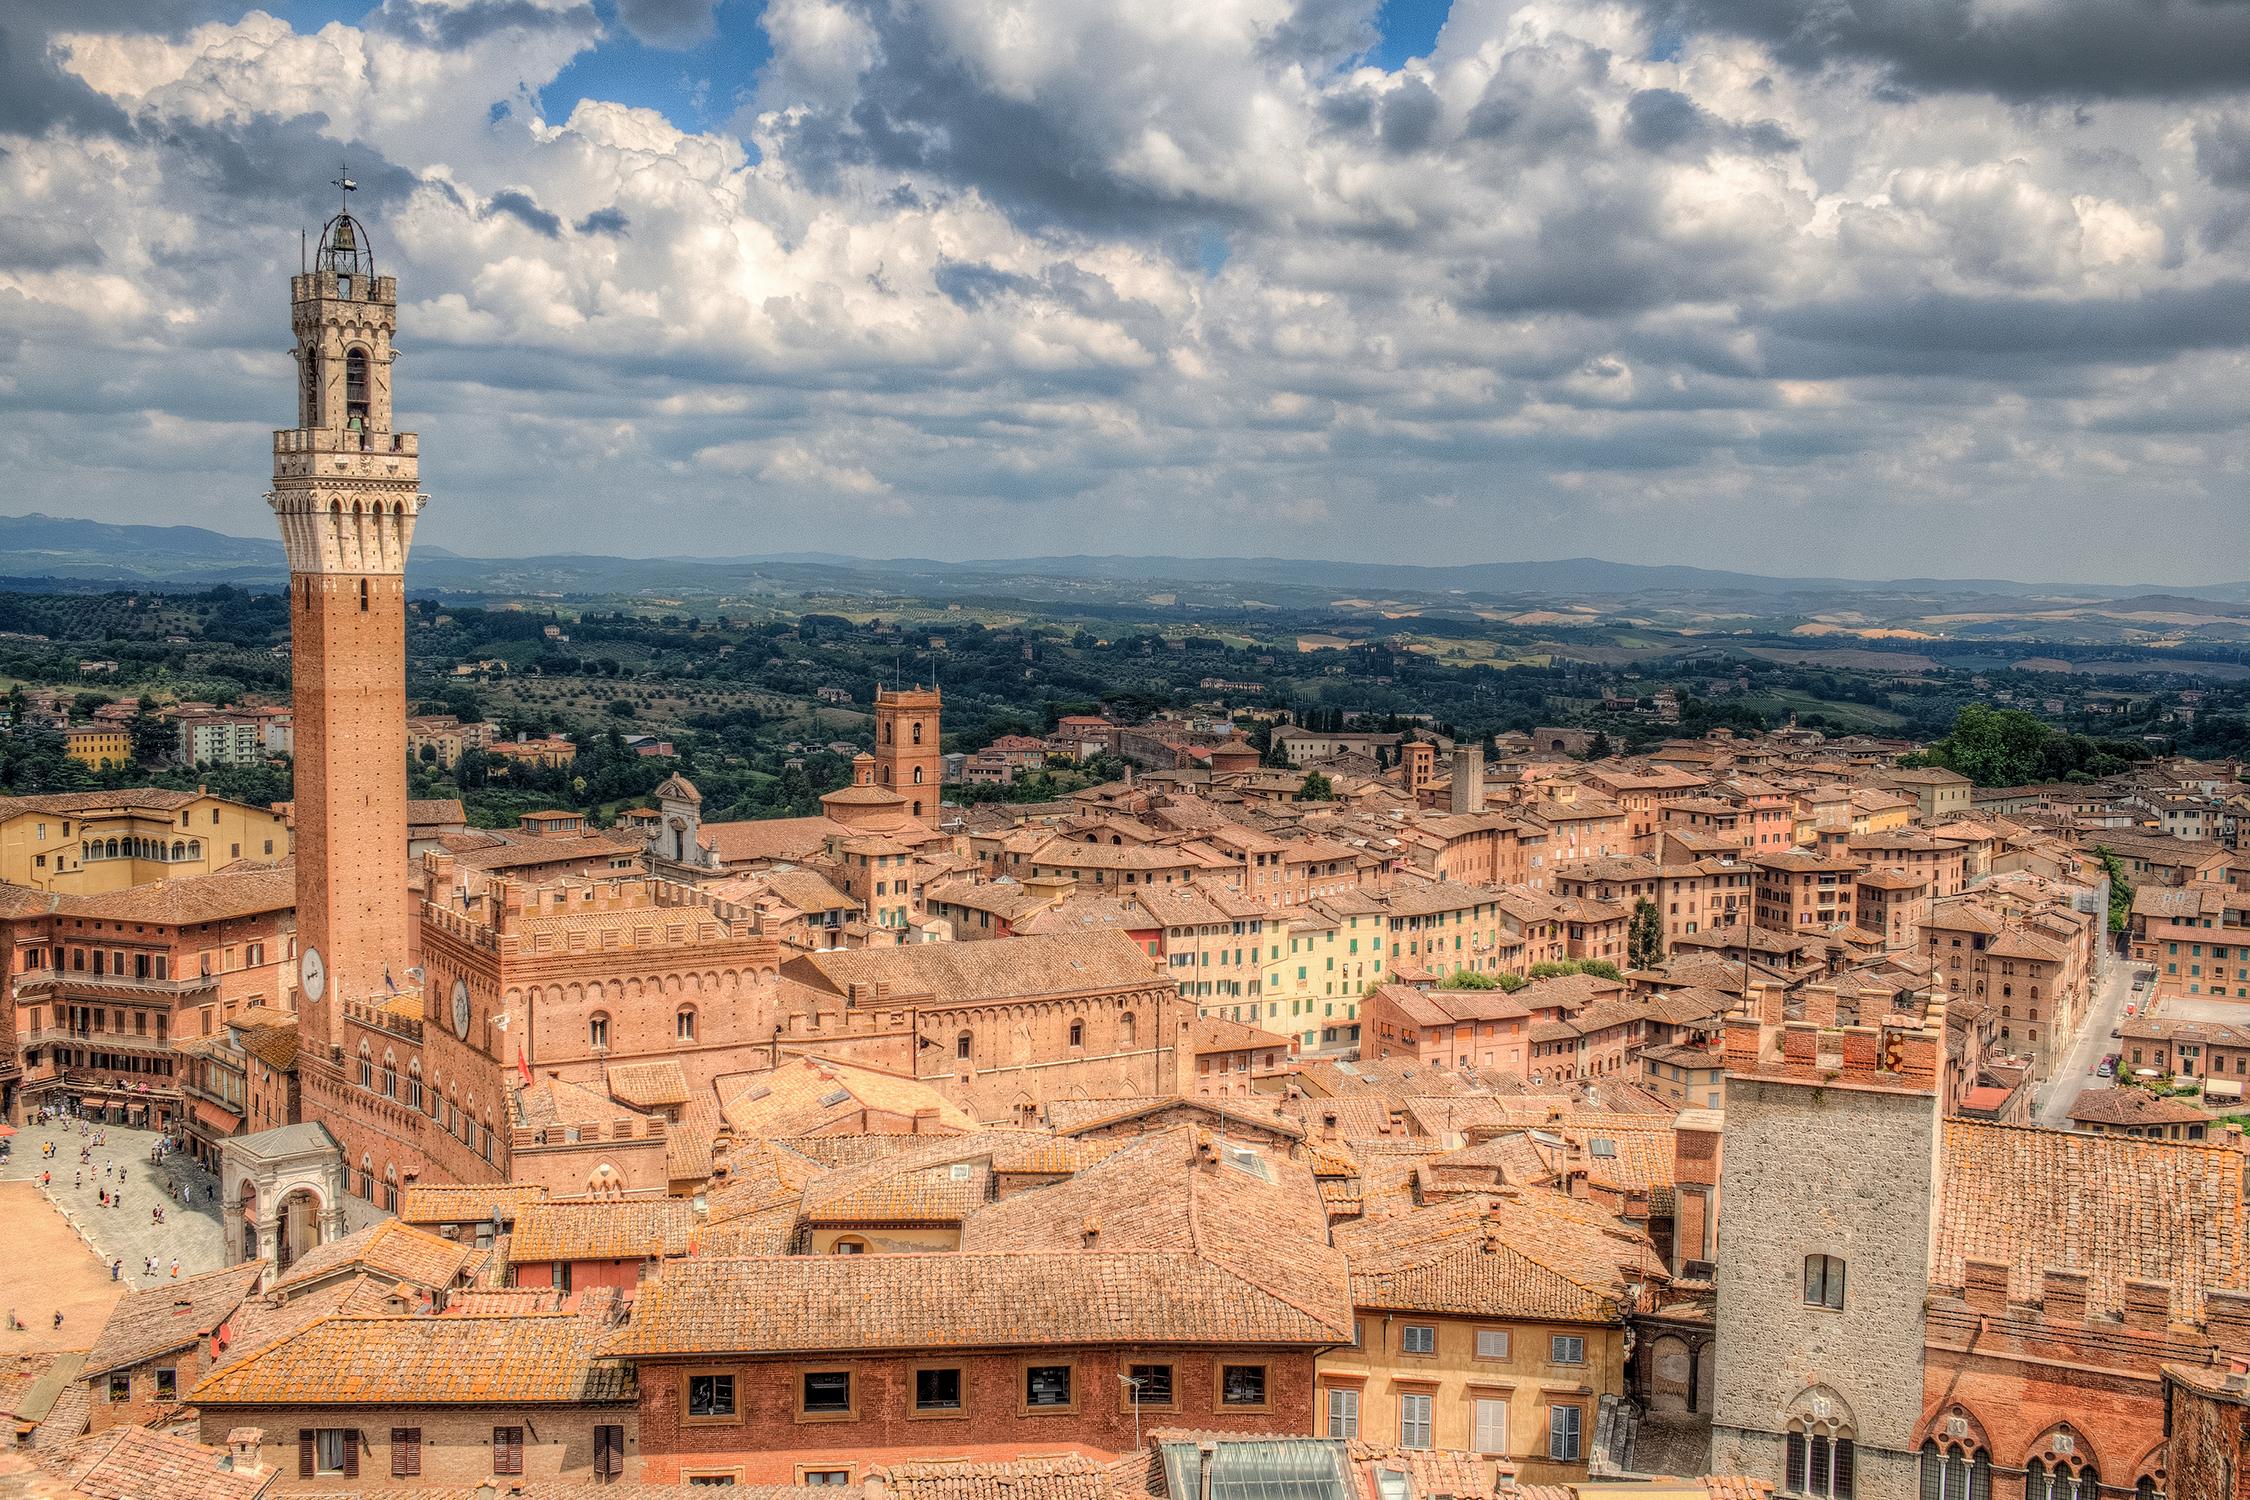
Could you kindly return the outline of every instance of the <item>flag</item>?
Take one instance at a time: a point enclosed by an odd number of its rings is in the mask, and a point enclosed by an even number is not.
[[[519,1044],[517,1064],[523,1084],[527,1087],[532,1083],[532,1075],[522,1049]]]
[[[387,992],[397,994],[397,986],[387,966],[386,967],[384,981]]]

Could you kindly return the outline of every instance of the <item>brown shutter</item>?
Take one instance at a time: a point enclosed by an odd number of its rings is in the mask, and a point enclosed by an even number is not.
[[[316,1435],[313,1429],[300,1429],[298,1436],[298,1468],[299,1476],[309,1478],[315,1474],[315,1451]]]
[[[359,1450],[361,1443],[361,1432],[357,1429],[346,1429],[344,1435],[344,1476],[348,1478],[357,1477],[359,1472]]]
[[[391,1473],[393,1477],[418,1477],[421,1472],[420,1442],[421,1436],[419,1428],[393,1428],[391,1432]]]

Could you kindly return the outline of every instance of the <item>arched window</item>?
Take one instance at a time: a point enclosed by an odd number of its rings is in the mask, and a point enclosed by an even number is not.
[[[312,428],[319,426],[318,362],[309,346],[300,354],[301,378],[301,405],[300,428]]]
[[[911,739],[913,744],[919,745],[923,738],[923,727],[921,721],[915,721],[911,726]]]
[[[384,1174],[383,1207],[388,1211],[396,1213],[398,1198],[397,1172],[394,1164],[386,1164]]]
[[[1082,1047],[1084,1042],[1084,1021],[1074,1020],[1069,1024],[1069,1045],[1074,1048]]]
[[[420,1061],[416,1059],[410,1059],[406,1086],[407,1090],[405,1102],[409,1108],[419,1111],[424,1109],[425,1094]]]
[[[676,1016],[676,1036],[680,1041],[695,1042],[697,1034],[697,1016],[694,1006],[682,1006]]]
[[[1120,1019],[1120,1038],[1123,1044],[1129,1046],[1135,1043],[1137,1019],[1134,1013],[1127,1012]]]
[[[867,1241],[856,1236],[841,1236],[831,1244],[831,1253],[835,1255],[861,1255],[869,1252],[870,1247]]]
[[[366,351],[356,347],[346,352],[345,377],[346,428],[356,431],[364,431],[368,425],[370,409],[369,367]]]
[[[960,1060],[966,1060],[970,1059],[973,1036],[971,1032],[964,1030],[957,1035],[956,1042],[956,1057]]]
[[[1805,1256],[1803,1298],[1806,1305],[1840,1309],[1844,1306],[1846,1263],[1841,1258],[1816,1254]]]
[[[371,1156],[363,1155],[359,1169],[359,1196],[372,1203],[375,1195],[373,1166]]]
[[[609,1018],[606,1013],[598,1012],[589,1018],[588,1027],[589,1047],[595,1050],[605,1050],[609,1045]]]
[[[200,841],[191,839],[188,844],[188,856],[191,860],[200,858]]]
[[[363,1043],[358,1052],[358,1084],[363,1088],[373,1088],[373,1064],[370,1049]]]
[[[2026,1467],[2025,1500],[2097,1500],[2099,1489],[2098,1479],[2091,1467],[2078,1459],[2058,1455],[2031,1461]]]
[[[924,784],[924,768],[918,766],[913,769],[912,779],[912,783],[916,785]]]
[[[1979,1449],[1972,1454],[1966,1444],[1957,1440],[1942,1445],[1934,1439],[1923,1445],[1919,1500],[1990,1500],[1992,1468],[1988,1454]]]
[[[1854,1474],[1854,1448],[1852,1439],[1826,1427],[1810,1428],[1793,1427],[1787,1434],[1785,1457],[1785,1487],[1790,1493],[1816,1500],[1852,1500]]]
[[[186,856],[186,845],[184,841],[174,840],[171,847],[171,858],[175,861],[183,860]]]
[[[886,745],[895,744],[895,724],[887,719],[883,725],[883,740]]]
[[[382,1068],[382,1093],[388,1098],[396,1098],[398,1094],[398,1072],[394,1055],[386,1051]]]

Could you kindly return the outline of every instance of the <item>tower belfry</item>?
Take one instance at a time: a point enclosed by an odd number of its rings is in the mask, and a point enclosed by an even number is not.
[[[404,610],[403,575],[415,522],[427,497],[419,491],[416,434],[394,431],[392,407],[396,278],[377,275],[367,229],[349,212],[350,178],[338,177],[345,204],[325,225],[310,266],[290,282],[298,399],[297,426],[274,433],[274,488],[268,495],[289,559],[295,723],[295,847],[303,1043],[324,1059],[340,1040],[343,1005],[384,997],[390,976],[405,972],[408,948]]]

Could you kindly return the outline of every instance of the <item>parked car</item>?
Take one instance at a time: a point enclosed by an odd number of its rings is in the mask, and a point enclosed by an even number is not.
[[[2112,1039],[2121,1039],[2121,1028],[2112,1028],[2109,1034]]]

